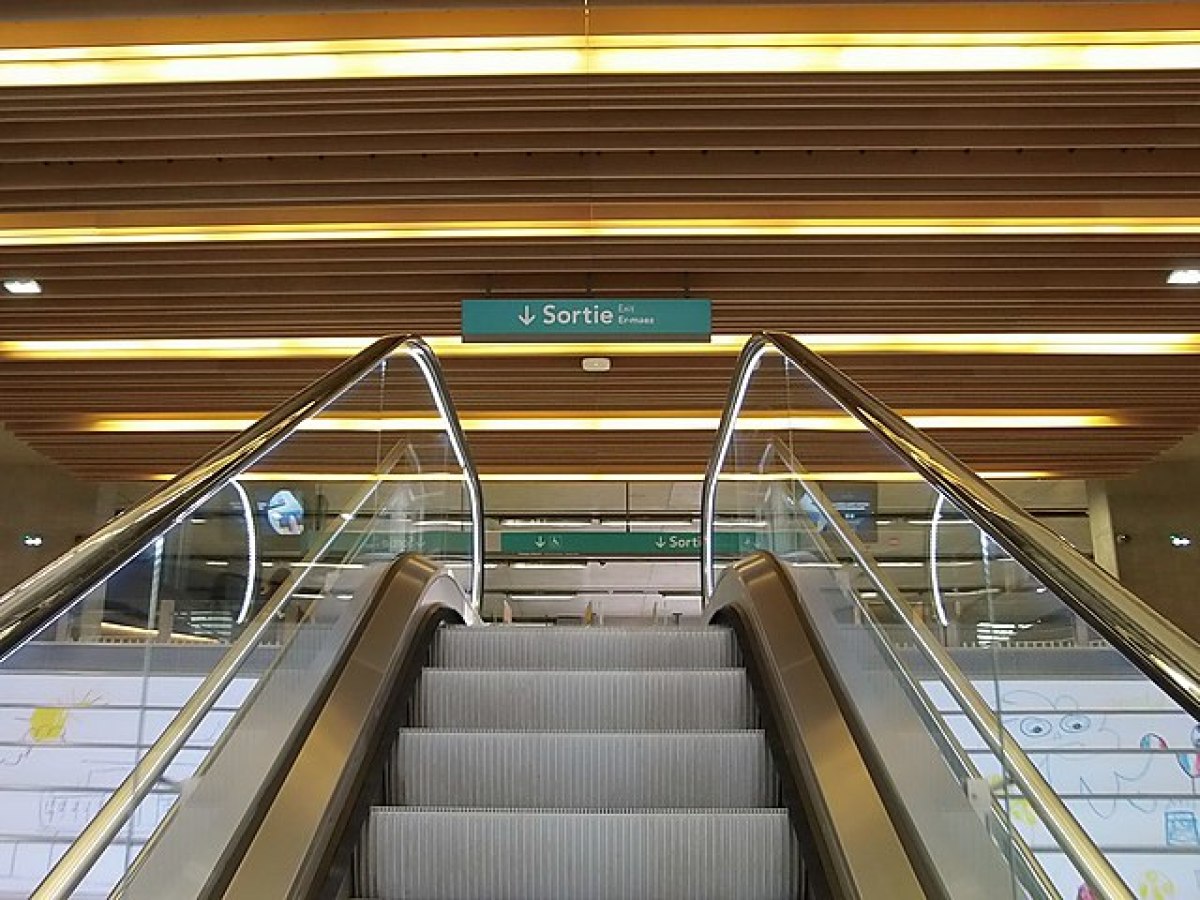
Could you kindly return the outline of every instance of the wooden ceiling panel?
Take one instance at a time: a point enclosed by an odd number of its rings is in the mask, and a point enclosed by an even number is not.
[[[1200,71],[1170,72],[576,77],[22,88],[0,89],[0,228],[67,223],[86,227],[116,223],[410,221],[599,218],[605,215],[899,217],[1200,215]],[[1200,248],[1188,234],[1087,235],[532,237],[0,246],[0,274],[36,275],[46,287],[40,298],[0,298],[0,341],[118,338],[365,337],[397,332],[456,335],[465,297],[699,296],[713,299],[715,332],[738,335],[767,327],[801,333],[1200,332],[1195,293],[1165,284],[1168,269],[1200,262]],[[835,361],[882,399],[906,411],[1082,411],[1115,416],[1120,428],[939,432],[946,445],[983,470],[1043,470],[1078,476],[1126,473],[1200,426],[1200,356],[1048,356],[883,353],[839,355]],[[121,479],[179,470],[221,440],[213,434],[134,435],[87,431],[97,416],[263,412],[333,365],[322,359],[19,361],[0,356],[0,421],[32,445],[87,478]],[[733,366],[732,356],[617,357],[603,377],[581,372],[578,357],[447,358],[446,375],[461,413],[719,411]],[[711,433],[479,433],[470,440],[484,471],[701,471],[710,448]],[[342,435],[299,441],[272,464],[302,470],[356,470],[372,461],[373,437]],[[880,460],[860,436],[805,435],[806,464],[813,468],[869,468]],[[420,390],[397,384],[386,398],[391,409],[426,408]],[[445,447],[422,436],[417,450],[437,456]]]
[[[1138,358],[1134,367],[1126,357],[1051,356],[855,355],[833,357],[836,363],[866,388],[901,411],[1054,409],[1110,411],[1143,421],[1168,416],[1186,425],[1200,405],[1200,356]],[[0,363],[0,399],[11,423],[45,419],[62,423],[80,415],[211,412],[260,413],[302,388],[332,365],[329,360],[260,360]],[[506,358],[449,358],[443,361],[446,378],[463,412],[655,410],[716,412],[722,403],[735,364],[732,356],[686,357],[614,357],[610,373],[584,373],[578,357]],[[415,377],[394,366],[387,405],[397,410],[426,407]],[[815,410],[829,407],[792,382],[789,397]],[[749,398],[756,407],[773,406],[783,411],[787,397],[760,398],[764,390],[758,386]],[[374,393],[372,388],[360,388],[358,394]],[[151,381],[156,391],[142,390]]]
[[[118,294],[116,284],[102,292],[47,280],[47,294],[35,299],[5,298],[2,316],[4,340],[92,337],[370,336],[396,332],[449,335],[458,333],[461,299],[485,296],[535,298],[582,296],[589,288],[597,296],[671,297],[689,294],[714,300],[714,329],[719,333],[745,333],[765,327],[809,333],[1200,331],[1200,312],[1191,293],[1164,284],[1168,263],[1156,273],[1084,273],[1071,285],[1072,273],[1002,272],[934,273],[926,272],[811,274],[800,268],[791,273],[659,271],[623,272],[618,261],[604,260],[582,271],[489,275],[474,265],[428,275],[364,276],[365,287],[337,276],[266,279],[247,277],[208,284],[199,260],[196,275],[154,292],[133,283]],[[26,273],[30,266],[8,263],[7,272]]]
[[[1194,147],[1200,138],[1200,122],[1194,102],[1200,79],[1193,72],[1114,75],[948,75],[938,79],[913,75],[594,77],[586,79],[417,79],[401,82],[356,83],[339,89],[320,82],[292,82],[258,87],[185,85],[149,90],[136,88],[66,89],[71,100],[54,103],[52,91],[7,91],[8,125],[0,139],[6,160],[24,162],[325,156],[503,153],[759,150],[957,149],[1106,147],[1123,148]]]
[[[628,472],[636,466],[637,472],[701,473],[713,446],[710,432],[656,433],[588,433],[537,434],[536,438],[480,433],[471,436],[472,454],[483,472]],[[1163,435],[1152,432],[1132,433],[1033,431],[1023,432],[934,433],[949,449],[978,471],[1063,471],[1074,477],[1107,476],[1135,464],[1162,443]],[[89,478],[138,479],[161,470],[171,472],[188,465],[220,442],[214,435],[122,435],[65,433],[30,436],[29,443],[43,453],[68,461],[72,469]],[[374,436],[360,435],[333,440],[305,442],[285,449],[261,466],[259,471],[344,473],[376,471],[377,443]],[[796,444],[796,451],[811,471],[877,471],[903,468],[878,446],[850,444],[854,455],[848,455],[846,439],[835,435],[807,436]],[[418,442],[416,453],[429,468],[440,463],[446,472],[455,468],[444,447]],[[741,449],[737,471],[753,471],[762,450],[756,442]],[[1040,468],[1029,469],[1030,459],[1038,459]]]

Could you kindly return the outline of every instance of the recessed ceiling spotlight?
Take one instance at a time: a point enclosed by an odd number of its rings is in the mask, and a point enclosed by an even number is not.
[[[1177,269],[1170,272],[1166,283],[1173,285],[1178,285],[1195,286],[1200,285],[1200,269]]]
[[[606,372],[611,369],[611,360],[606,357],[587,357],[582,359],[582,367],[584,371],[593,373]]]
[[[29,278],[8,278],[3,280],[3,287],[6,292],[13,295],[37,295],[42,293],[42,286],[37,280]]]

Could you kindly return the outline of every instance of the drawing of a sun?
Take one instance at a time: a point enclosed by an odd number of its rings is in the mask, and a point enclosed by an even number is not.
[[[89,692],[81,698],[68,700],[57,706],[35,707],[28,720],[29,725],[26,736],[29,741],[36,744],[63,742],[66,738],[66,731],[70,718],[71,711],[76,708],[93,706],[98,704],[102,698]]]
[[[46,743],[62,741],[65,737],[66,728],[68,721],[68,709],[60,707],[39,707],[34,709],[29,720],[28,736],[34,743]]]

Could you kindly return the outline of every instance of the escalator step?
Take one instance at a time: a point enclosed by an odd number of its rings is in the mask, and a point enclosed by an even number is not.
[[[414,709],[416,726],[446,730],[472,729],[586,731],[740,730],[755,727],[755,708],[744,669],[672,671],[510,671],[426,669],[419,682]]]
[[[515,809],[747,808],[777,806],[780,801],[779,786],[763,731],[640,733],[453,732],[410,729],[402,731],[394,753],[393,804],[432,807],[489,807]]]
[[[631,900],[782,900],[796,897],[799,874],[798,848],[784,810],[730,810],[694,812],[600,813],[505,811],[453,811],[422,809],[375,808],[371,814],[367,837],[364,894],[376,900]]]
[[[738,653],[733,634],[729,629],[713,627],[603,628],[535,628],[516,626],[491,626],[487,628],[451,627],[441,629],[435,642],[432,665],[460,669],[715,669],[738,665]]]

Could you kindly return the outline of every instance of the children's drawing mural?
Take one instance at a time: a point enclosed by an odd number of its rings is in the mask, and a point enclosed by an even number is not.
[[[132,675],[17,673],[0,678],[0,896],[28,896],[57,858],[92,819],[199,683],[198,676],[164,675],[148,678]],[[192,775],[231,717],[251,684],[236,684],[222,701],[225,709],[206,718],[168,772],[169,779],[139,806],[129,827],[107,852],[83,887],[113,884],[176,801],[178,783]]]
[[[976,688],[995,706],[1012,738],[1023,748],[1071,812],[1141,898],[1200,898],[1200,727],[1167,698],[1143,681],[1125,680],[1067,682],[1007,680],[1001,683],[979,682]],[[1064,897],[1088,898],[1088,889],[1028,803],[1020,798],[1001,767],[940,687],[931,683],[926,687],[953,724],[955,733],[992,784],[1009,795],[1009,817],[1043,863]]]
[[[1148,900],[1199,900],[1200,890],[1200,725],[1177,712],[1174,704],[1140,680],[1087,681],[1011,680],[976,684],[980,692],[1000,713],[1003,723],[1140,898]],[[127,675],[8,673],[0,682],[0,895],[27,895],[129,771],[141,751],[158,736],[198,683],[197,676],[165,675],[148,679]],[[995,791],[1005,794],[1010,820],[1039,857],[1063,897],[1089,900],[1090,892],[1027,803],[941,687],[930,682],[926,689]],[[230,690],[221,713],[205,721],[167,774],[169,781],[157,789],[95,871],[96,882],[115,879],[176,801],[178,784],[192,775],[250,688],[249,681]]]

